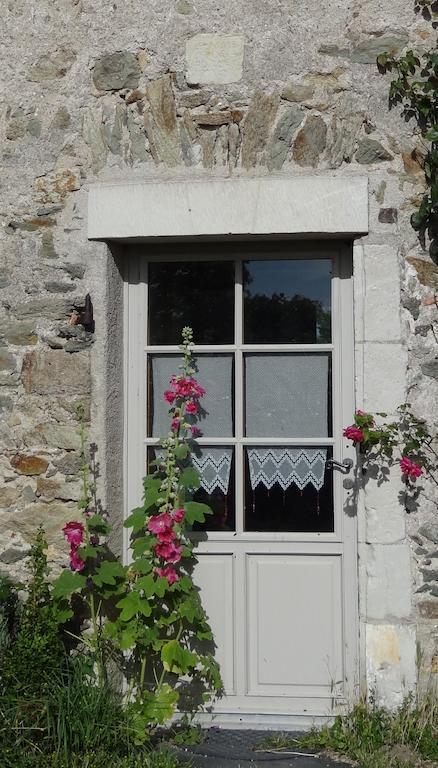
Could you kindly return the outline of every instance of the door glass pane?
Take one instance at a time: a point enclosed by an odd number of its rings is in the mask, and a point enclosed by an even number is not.
[[[331,287],[332,265],[331,259],[310,259],[306,260],[289,260],[247,261],[243,264],[244,310],[244,343],[329,343],[331,339]]]
[[[234,262],[203,262],[149,263],[149,345],[165,345],[181,343],[181,333],[184,326],[190,326],[193,330],[195,344],[222,344],[234,342]]]
[[[199,473],[201,481],[201,486],[193,496],[193,500],[208,505],[212,510],[212,515],[208,515],[204,523],[193,523],[193,531],[235,531],[235,484],[234,461],[234,448],[227,446],[204,446],[195,445],[192,459],[195,467]],[[153,461],[162,459],[163,455],[162,449],[149,447],[148,452],[148,465]]]
[[[200,400],[201,409],[196,424],[200,428],[202,436],[215,437],[230,437],[234,436],[233,411],[233,356],[228,354],[197,355],[195,359],[198,370],[196,378],[201,386],[206,390],[206,395]],[[181,358],[177,355],[170,355],[159,354],[148,356],[148,436],[159,437],[167,435],[170,429],[169,406],[164,400],[163,393],[168,389],[171,376],[179,372]]]
[[[334,530],[332,470],[326,469],[326,460],[332,456],[332,449],[328,447],[272,447],[260,446],[245,449],[245,531],[285,532],[328,532]]]
[[[245,354],[246,432],[247,437],[322,437],[331,436],[331,388],[330,353],[313,353],[272,354]]]

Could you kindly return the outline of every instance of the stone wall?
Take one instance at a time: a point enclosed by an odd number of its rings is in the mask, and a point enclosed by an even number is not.
[[[2,140],[0,263],[0,406],[1,410],[0,567],[18,574],[37,523],[45,524],[53,562],[62,562],[60,527],[74,516],[80,491],[76,405],[83,402],[99,447],[101,467],[100,492],[104,503],[120,521],[121,438],[122,286],[118,257],[86,239],[87,186],[98,179],[171,179],[178,176],[286,174],[365,171],[370,179],[370,232],[355,248],[357,404],[392,411],[407,395],[417,414],[433,420],[438,412],[438,368],[436,338],[438,272],[409,226],[409,217],[423,189],[422,142],[396,110],[387,111],[388,78],[378,75],[374,61],[379,52],[432,44],[430,23],[415,14],[410,0],[398,0],[383,9],[377,0],[330,0],[323,6],[317,0],[268,2],[229,0],[215,6],[206,0],[163,0],[111,2],[100,0],[5,0],[3,12],[0,133]],[[377,489],[370,483],[361,491],[360,540],[362,642],[368,653],[370,682],[377,681],[387,701],[396,701],[415,675],[415,640],[423,649],[425,675],[437,667],[438,579],[438,528],[435,497],[430,487],[419,509],[407,513],[399,503],[397,479]],[[85,296],[90,295],[95,309],[95,334],[86,309]],[[398,594],[396,601],[381,598],[385,588]]]

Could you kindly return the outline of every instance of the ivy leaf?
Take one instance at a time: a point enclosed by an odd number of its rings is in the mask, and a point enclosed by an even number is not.
[[[200,487],[200,478],[199,474],[194,467],[187,467],[182,471],[180,478],[180,482],[183,487],[188,488],[196,489]]]
[[[205,521],[205,516],[212,514],[211,508],[207,505],[202,503],[191,501],[184,504],[186,522],[191,526],[195,521],[202,523]]]
[[[53,585],[53,596],[56,598],[68,597],[73,593],[83,588],[86,582],[86,577],[77,572],[75,572],[65,569],[56,580]]]
[[[125,568],[117,561],[110,561],[104,560],[96,572],[92,577],[93,582],[98,586],[109,585],[116,585],[118,579],[124,578],[125,574]]]
[[[161,659],[165,670],[177,674],[185,674],[197,664],[198,658],[195,654],[183,648],[177,640],[171,640],[164,645],[161,651]]]
[[[134,509],[131,513],[126,519],[123,524],[125,528],[132,528],[134,534],[138,533],[144,527],[146,518],[145,511],[143,507],[139,507]]]

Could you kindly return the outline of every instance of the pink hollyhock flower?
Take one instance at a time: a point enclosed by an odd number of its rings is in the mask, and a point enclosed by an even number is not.
[[[163,577],[167,579],[169,585],[171,585],[179,580],[179,576],[175,569],[170,565],[160,568],[158,567],[153,570],[158,576]]]
[[[173,518],[174,522],[179,523],[177,524],[181,523],[184,518],[185,514],[185,510],[183,508],[179,508],[174,510],[171,514],[172,518]]]
[[[179,429],[180,425],[180,419],[178,418],[174,418],[171,423],[171,427],[172,431],[176,431]]]
[[[170,390],[166,390],[164,393],[164,397],[165,401],[171,405],[172,405],[174,401],[176,396],[175,392],[174,392]]]
[[[76,548],[82,544],[83,540],[84,530],[84,526],[81,522],[77,521],[71,521],[65,525],[62,531],[66,539],[71,546]]]
[[[200,435],[201,434],[201,430],[196,426],[194,425],[190,427],[191,431],[193,437],[196,437]]]
[[[199,385],[197,381],[194,379],[191,380],[192,388],[192,394],[197,397],[203,397],[206,393],[205,389]]]
[[[169,543],[157,544],[155,547],[155,551],[156,555],[157,555],[170,563],[174,563],[178,562],[181,558],[182,552],[182,546],[173,544],[173,542]]]
[[[85,562],[78,554],[76,548],[72,547],[70,554],[70,565],[72,570],[79,572],[83,570],[85,566]]]
[[[186,412],[189,414],[196,414],[198,410],[198,405],[194,402],[191,401],[186,404]]]
[[[423,474],[423,468],[418,464],[410,459],[405,455],[400,461],[400,465],[401,471],[403,475],[410,478],[414,480],[419,477]]]
[[[364,439],[364,434],[361,429],[353,425],[350,425],[343,430],[343,436],[355,442],[362,442]]]
[[[160,513],[162,514],[155,515],[150,518],[148,522],[147,527],[149,531],[156,535],[163,532],[171,529],[173,525],[173,521],[171,516],[166,512]]]
[[[175,531],[172,529],[167,529],[157,533],[156,536],[160,544],[161,543],[170,543],[175,539],[176,535]]]

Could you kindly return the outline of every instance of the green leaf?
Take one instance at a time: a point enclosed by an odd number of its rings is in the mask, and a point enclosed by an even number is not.
[[[180,478],[180,483],[183,487],[188,488],[196,489],[200,487],[200,477],[198,472],[192,467],[187,467],[182,471]]]
[[[147,692],[143,694],[142,713],[141,723],[144,731],[147,731],[151,724],[163,724],[174,715],[179,697],[178,692],[166,683],[157,688],[154,693]]]
[[[124,622],[128,622],[136,615],[140,613],[147,617],[152,613],[152,609],[147,600],[141,597],[138,591],[133,591],[115,605],[121,609],[120,620]]]
[[[207,505],[202,503],[196,502],[191,501],[184,504],[186,522],[191,526],[195,521],[202,523],[205,521],[205,516],[212,514],[211,508]]]
[[[144,499],[144,511],[149,509],[156,504],[159,494],[159,489],[155,487],[150,487],[145,490]]]
[[[53,585],[53,596],[56,598],[68,597],[73,593],[83,588],[86,582],[86,577],[77,572],[75,572],[65,569],[55,581]]]
[[[132,543],[132,548],[134,557],[138,557],[140,555],[144,554],[144,553],[152,550],[152,539],[149,535],[135,539]]]
[[[164,597],[167,585],[167,580],[161,577],[155,578],[151,573],[138,579],[135,583],[135,589],[143,591],[147,599],[155,595],[160,598]]]
[[[124,579],[125,575],[125,568],[117,561],[110,561],[104,560],[100,565],[96,572],[92,577],[93,582],[98,586],[103,586],[104,584],[111,585],[115,585],[118,579]]]
[[[437,142],[438,140],[438,126],[434,125],[426,134],[426,139],[433,142]]]
[[[195,654],[183,648],[177,640],[171,640],[164,645],[161,651],[161,658],[165,670],[177,674],[184,674],[197,665],[198,658]]]
[[[136,622],[132,621],[121,631],[119,638],[119,645],[122,650],[127,650],[135,646],[137,638],[138,632],[138,628]]]
[[[184,444],[180,444],[182,445],[178,445],[175,449],[175,456],[178,460],[182,460],[186,458],[188,454],[188,446]]]
[[[161,481],[158,477],[157,479],[153,474],[149,474],[144,477],[143,481],[143,485],[145,492],[147,488],[152,488],[157,490],[159,489],[161,484]]]
[[[143,507],[139,507],[134,509],[131,513],[126,519],[123,524],[125,528],[132,528],[135,535],[144,528],[145,524],[146,516],[145,511]]]
[[[87,524],[88,530],[93,533],[104,535],[109,534],[110,526],[100,515],[96,514],[88,519]]]
[[[145,574],[150,572],[152,569],[152,564],[149,559],[142,558],[135,561],[129,566],[129,570],[133,572]]]

